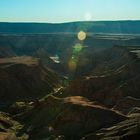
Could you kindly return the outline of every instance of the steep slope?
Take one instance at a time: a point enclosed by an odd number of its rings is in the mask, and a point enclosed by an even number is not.
[[[90,134],[82,138],[81,140],[139,140],[140,136],[140,114],[138,115],[133,115],[133,117],[131,117],[127,120],[123,121],[122,122],[117,124],[113,126],[108,128],[104,128],[98,131],[93,134]]]
[[[18,135],[19,130],[20,131],[21,128],[22,130],[23,125],[18,122],[14,120],[13,119],[10,115],[10,114],[2,112],[0,112],[0,140],[20,140],[18,139],[23,140],[27,140],[28,138],[28,134],[27,136],[24,132],[23,135],[19,135],[21,134]]]
[[[0,61],[0,98],[1,104],[12,103],[10,102],[25,100],[35,100],[36,98],[40,98],[53,91],[60,86],[59,76],[51,70],[46,67],[45,67],[40,63],[39,59],[25,56],[23,57],[1,58]]]
[[[97,101],[109,107],[113,107],[120,99],[127,96],[131,96],[136,98],[140,98],[139,91],[140,93],[140,77],[139,73],[140,69],[140,59],[130,54],[128,50],[123,48],[121,49],[119,46],[118,50],[124,50],[119,54],[120,51],[116,52],[116,57],[115,55],[115,51],[113,54],[112,52],[112,57],[108,57],[110,58],[106,63],[108,62],[108,66],[104,65],[104,62],[101,63],[102,67],[102,69],[99,68],[101,67],[96,67],[96,71],[97,70],[99,74],[97,75],[94,71],[93,75],[87,75],[86,77],[78,78],[77,77],[73,80],[70,81],[70,84],[65,91],[62,97],[67,96],[76,95],[83,96],[91,100]],[[117,50],[117,48],[114,49]],[[107,71],[104,70],[106,69]]]
[[[118,101],[114,107],[112,108],[115,110],[117,110],[123,113],[123,114],[127,114],[131,112],[132,114],[132,112],[136,112],[136,108],[139,108],[140,106],[140,99],[134,98],[133,98],[129,96],[130,97],[126,97]]]
[[[78,77],[90,75],[106,75],[129,63],[130,63],[135,60],[135,56],[132,55],[126,47],[114,46],[113,47],[100,50],[100,51],[90,47],[86,48],[82,51],[80,53],[78,57],[77,67],[75,71],[74,76]]]
[[[116,123],[126,119],[126,117],[122,115],[103,107],[96,105],[85,98],[77,96],[71,97],[61,98],[57,98],[53,96],[49,96],[40,101],[37,106],[25,113],[20,115],[20,114],[16,116],[16,120],[17,119],[25,123],[25,126],[22,131],[27,133],[30,137],[28,138],[31,140],[42,140],[45,138],[54,136],[55,137],[62,137],[67,140],[78,140],[84,135],[99,129],[105,126],[109,126]]]

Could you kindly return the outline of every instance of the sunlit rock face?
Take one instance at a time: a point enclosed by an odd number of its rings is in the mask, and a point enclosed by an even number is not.
[[[49,57],[56,63],[60,63],[59,56],[57,55]]]
[[[30,135],[31,139],[32,139],[36,140],[41,138],[42,136],[47,137],[52,136],[50,135],[58,136],[60,135],[65,137],[65,139],[72,140],[70,139],[74,140],[76,139],[78,140],[83,136],[88,133],[96,130],[109,125],[109,126],[113,124],[121,121],[128,118],[124,116],[115,112],[115,111],[110,110],[99,105],[94,105],[94,103],[83,97],[77,96],[62,98],[57,98],[53,96],[48,96],[39,102],[38,106],[35,107],[29,111],[24,114],[25,115],[21,114],[18,119],[25,123],[28,126],[24,126]]]
[[[17,134],[20,130],[21,128],[22,130],[23,125],[13,119],[10,114],[2,112],[0,112],[0,140],[14,140],[23,139],[27,140],[28,139],[28,135],[24,134],[24,137],[22,134],[18,137],[17,138]]]
[[[119,123],[116,124],[111,127],[106,128],[99,130],[94,133],[91,133],[82,138],[81,140],[116,140],[114,139],[121,140],[139,140],[140,135],[139,131],[140,133],[140,126],[139,128],[140,122],[140,114],[138,115],[134,115],[128,119]]]

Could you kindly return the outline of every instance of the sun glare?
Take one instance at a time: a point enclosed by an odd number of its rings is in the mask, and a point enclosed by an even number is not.
[[[85,15],[85,20],[88,21],[92,20],[92,17],[91,13],[87,12]]]
[[[73,72],[76,70],[77,64],[75,58],[72,57],[69,62],[68,65],[70,71]]]

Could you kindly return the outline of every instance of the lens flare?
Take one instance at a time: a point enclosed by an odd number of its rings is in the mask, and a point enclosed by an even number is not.
[[[68,66],[69,67],[69,71],[74,72],[76,70],[77,66],[77,64],[75,58],[71,58],[69,61]]]
[[[80,41],[82,41],[86,39],[86,33],[84,31],[80,31],[77,36]]]
[[[78,43],[74,45],[73,48],[73,55],[76,55],[77,54],[82,50],[83,46],[79,43]]]

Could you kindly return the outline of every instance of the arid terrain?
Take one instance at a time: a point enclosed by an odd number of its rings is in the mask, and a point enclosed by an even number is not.
[[[23,33],[21,29],[19,33],[13,33],[12,29],[16,28],[16,26],[12,25],[6,30],[1,31],[2,24],[7,27],[6,23],[0,23],[0,100],[0,140],[139,140],[140,136],[140,35],[136,31],[131,34],[131,30],[127,30],[125,34],[114,33],[115,31],[110,30],[105,33],[92,33],[87,31],[84,41],[77,38],[77,30],[74,30],[80,23],[71,24],[71,26],[73,33],[61,32],[61,30],[54,32],[55,28],[49,28],[51,33],[42,33],[43,29],[38,33],[31,32]],[[64,28],[56,28],[57,29],[65,29],[69,24],[63,24]],[[123,23],[121,27],[122,29],[125,23]],[[138,20],[135,24],[138,26]],[[113,26],[111,23],[106,23],[105,25],[111,24]]]

